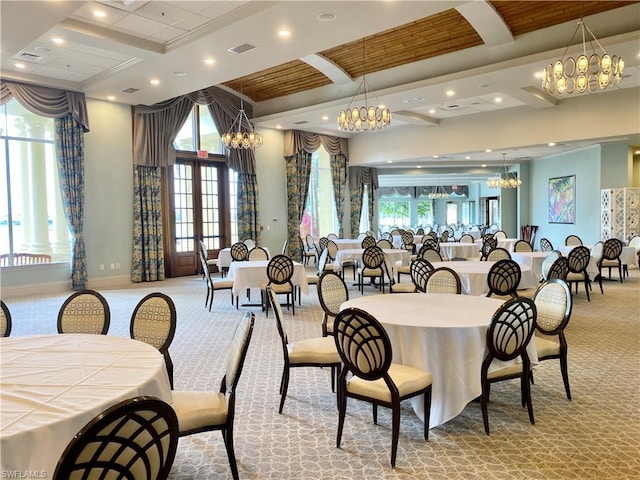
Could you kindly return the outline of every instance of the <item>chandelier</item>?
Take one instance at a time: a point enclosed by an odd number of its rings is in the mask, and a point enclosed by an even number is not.
[[[228,132],[222,135],[221,139],[224,145],[228,149],[253,149],[263,145],[263,136],[255,131],[247,116],[243,107],[242,88],[240,100],[241,100],[240,109],[236,118],[232,124]]]
[[[442,199],[449,198],[451,193],[447,193],[444,187],[440,184],[439,184],[428,194],[428,198],[431,199]]]
[[[503,167],[499,170],[494,178],[490,178],[486,181],[489,188],[500,189],[511,189],[520,187],[522,183],[522,179],[518,178],[515,172],[509,172],[506,164],[505,159],[506,153],[503,153]]]
[[[374,106],[368,104],[369,86],[366,80],[365,67],[365,54],[364,37],[363,39],[363,74],[362,79],[355,93],[346,109],[341,111],[337,118],[337,122],[340,129],[347,131],[364,131],[380,129],[384,128],[390,124],[391,120],[391,114],[390,110],[380,103],[374,93],[373,95],[378,105]],[[364,106],[352,106],[356,97],[362,90],[364,93]]]
[[[570,41],[561,58],[552,64],[545,67],[543,74],[542,87],[545,92],[562,94],[566,93],[571,94],[575,92],[584,93],[587,89],[592,92],[599,89],[603,90],[611,86],[617,86],[621,81],[624,68],[624,60],[614,55],[608,55],[589,27],[585,24],[582,16]],[[565,58],[567,51],[579,29],[582,34],[582,53],[576,60],[572,57]],[[601,51],[601,55],[597,54],[593,43],[595,42]],[[590,46],[591,55],[587,56],[587,40]]]

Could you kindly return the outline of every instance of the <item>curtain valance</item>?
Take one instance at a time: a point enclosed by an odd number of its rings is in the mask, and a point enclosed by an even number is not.
[[[341,154],[348,159],[348,139],[323,135],[307,132],[295,130],[288,130],[284,132],[284,156],[287,157],[293,156],[303,150],[309,153],[313,153],[322,145],[327,152],[331,155],[337,155]]]
[[[451,195],[452,194],[459,196],[468,196],[468,186],[464,185],[453,185],[451,186],[424,186],[416,187],[416,198],[428,196],[431,193],[436,191],[436,187],[440,191],[445,190],[443,191]]]
[[[353,166],[349,168],[349,185],[351,189],[355,189],[362,185],[367,185],[374,189],[378,189],[378,175],[377,168],[371,167],[363,167]]]
[[[413,198],[415,197],[415,193],[416,187],[379,187],[379,197],[396,196],[409,196]]]
[[[229,131],[240,110],[241,100],[232,93],[218,87],[213,86],[149,106],[141,105],[135,106],[134,135],[134,164],[149,166],[167,166],[175,164],[175,151],[173,147],[173,139],[186,119],[194,103],[202,105],[207,105],[217,129],[221,134]],[[228,153],[228,166],[238,173],[248,173],[255,174],[255,155],[253,150],[231,149]],[[245,112],[249,118],[253,115],[253,107],[248,104],[243,106]]]
[[[82,127],[84,132],[89,132],[89,121],[86,106],[86,101],[84,93],[74,92],[4,80],[0,82],[0,105],[3,105],[11,99],[15,97],[18,102],[24,107],[35,114],[50,118],[60,118],[65,117],[70,114]]]

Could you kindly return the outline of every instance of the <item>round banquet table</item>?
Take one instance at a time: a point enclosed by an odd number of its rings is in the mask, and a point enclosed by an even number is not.
[[[43,478],[52,478],[59,458],[71,439],[94,417],[119,401],[141,395],[155,396],[169,403],[172,399],[170,384],[163,357],[157,349],[145,343],[127,338],[103,335],[58,334],[2,338],[0,342],[0,446],[2,471],[36,472]]]
[[[549,254],[549,252],[512,252],[511,255],[512,259],[518,263],[522,267],[528,267],[532,269],[533,274],[535,278],[540,279],[542,276],[542,265],[545,259]]]
[[[496,262],[470,260],[472,261],[462,261],[432,262],[433,268],[447,267],[455,271],[460,278],[462,290],[462,293],[466,295],[486,295],[489,291],[487,277],[490,269]],[[531,267],[525,266],[521,266],[521,279],[518,289],[537,288],[539,278],[535,278]]]
[[[502,300],[492,298],[446,294],[404,293],[358,297],[342,304],[341,309],[354,307],[369,312],[382,323],[390,338],[393,351],[393,362],[423,369],[432,374],[432,399],[430,417],[430,428],[440,425],[457,416],[467,404],[481,394],[481,365],[486,353],[486,331],[494,313],[503,304]],[[420,419],[424,420],[424,399],[420,396],[411,399],[412,407]],[[535,342],[530,342],[527,350],[532,364],[538,363]],[[490,371],[505,366],[505,362],[495,362]]]
[[[441,242],[439,245],[442,257],[450,260],[454,258],[463,258],[480,257],[477,246],[473,243],[447,242]]]

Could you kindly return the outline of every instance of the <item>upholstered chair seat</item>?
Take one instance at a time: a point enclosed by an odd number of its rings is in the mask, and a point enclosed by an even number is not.
[[[228,411],[228,406],[225,394],[212,391],[174,391],[172,395],[174,403],[173,407],[178,417],[180,431],[187,431],[204,429],[211,425],[220,425],[226,422]]]
[[[432,375],[426,371],[408,366],[392,363],[389,368],[388,373],[391,379],[398,389],[401,398],[413,392],[426,389],[432,384]],[[354,375],[347,383],[347,391],[352,394],[359,395],[385,402],[392,402],[391,393],[383,378],[372,381],[365,380]]]
[[[340,358],[336,349],[334,341],[331,336],[326,336],[302,340],[298,340],[287,344],[288,355],[290,364],[318,363],[327,364],[336,363],[340,363]]]

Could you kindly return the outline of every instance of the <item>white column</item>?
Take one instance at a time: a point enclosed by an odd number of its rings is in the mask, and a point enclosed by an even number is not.
[[[45,144],[38,142],[29,142],[29,177],[31,185],[31,244],[30,251],[33,253],[43,253],[50,254],[52,250],[49,240],[48,227],[46,168],[46,159]],[[38,139],[44,138],[45,129],[37,117],[31,117],[31,120],[27,126],[27,130],[31,138]]]
[[[30,164],[28,160],[29,156],[27,142],[17,142],[19,151],[18,158],[21,167],[20,182],[20,201],[18,202],[17,194],[12,194],[12,213],[14,221],[20,220],[20,226],[14,226],[14,252],[18,253],[31,252],[32,234],[30,226],[32,222],[31,211],[31,183]],[[15,119],[13,126],[17,136],[23,137],[27,137],[27,131],[23,119]],[[16,234],[18,230],[21,232],[21,237]],[[19,239],[21,240],[19,244],[15,241]],[[19,211],[20,217],[15,216]]]
[[[57,165],[54,169],[55,173],[53,177],[52,187],[55,200],[55,204],[53,220],[53,241],[52,245],[53,249],[54,260],[65,261],[69,261],[71,257],[71,243],[68,222],[65,216],[60,188],[59,176],[57,173]]]

